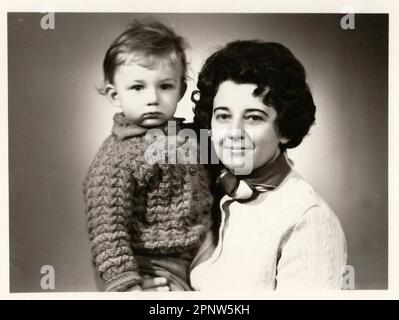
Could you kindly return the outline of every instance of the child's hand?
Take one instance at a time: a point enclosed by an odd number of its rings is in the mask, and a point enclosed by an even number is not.
[[[141,286],[141,290],[144,291],[170,291],[170,289],[168,285],[168,281],[166,278],[160,277],[151,278],[150,276],[146,275],[144,276],[143,277],[143,282]]]

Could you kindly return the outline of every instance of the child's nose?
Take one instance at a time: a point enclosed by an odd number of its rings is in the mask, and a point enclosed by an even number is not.
[[[148,105],[154,105],[158,104],[159,97],[158,95],[158,91],[154,88],[149,88],[148,87],[146,96],[147,104]]]

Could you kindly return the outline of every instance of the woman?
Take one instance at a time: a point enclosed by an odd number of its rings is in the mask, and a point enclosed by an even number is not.
[[[338,219],[322,198],[293,169],[287,157],[287,149],[296,147],[300,144],[314,122],[315,108],[312,96],[306,81],[305,71],[302,65],[287,48],[280,44],[257,41],[234,41],[209,57],[202,68],[197,85],[199,90],[192,95],[196,105],[194,121],[202,128],[210,128],[213,147],[225,168],[217,179],[225,194],[220,201],[220,219],[215,248],[211,237],[206,241],[193,263],[190,278],[192,287],[196,290],[238,290],[319,289],[339,289],[341,285],[341,270],[346,264],[346,243],[344,234]]]

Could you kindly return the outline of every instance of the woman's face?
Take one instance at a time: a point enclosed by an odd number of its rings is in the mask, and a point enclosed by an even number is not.
[[[211,123],[212,135],[212,140],[216,153],[223,164],[235,174],[249,174],[252,170],[272,161],[278,157],[279,153],[279,143],[285,143],[289,140],[280,136],[275,121],[277,114],[275,110],[271,107],[264,105],[262,101],[262,96],[254,96],[253,93],[258,86],[254,84],[238,84],[231,81],[225,81],[220,84],[213,104],[213,111]]]

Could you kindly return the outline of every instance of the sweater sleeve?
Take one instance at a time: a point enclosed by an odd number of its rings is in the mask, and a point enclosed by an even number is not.
[[[130,243],[129,222],[132,205],[132,197],[134,185],[130,172],[128,158],[114,155],[115,151],[109,144],[112,139],[108,139],[104,143],[89,169],[84,185],[84,195],[86,206],[87,224],[93,257],[100,277],[105,283],[105,291],[125,291],[129,288],[141,282],[137,264]]]
[[[290,231],[283,240],[280,249],[280,258],[277,263],[276,289],[341,289],[342,269],[346,264],[347,252],[345,236],[337,217],[327,207],[319,206],[314,206],[305,213],[300,220]]]

